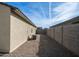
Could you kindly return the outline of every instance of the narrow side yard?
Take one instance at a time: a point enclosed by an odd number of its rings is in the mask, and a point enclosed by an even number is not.
[[[1,57],[62,57],[66,56],[64,57],[69,56],[77,56],[75,54],[71,52],[61,45],[55,41],[56,40],[51,39],[45,35],[40,34],[39,36],[38,34],[36,40],[31,40],[26,42],[21,46],[17,49],[11,53],[9,54],[0,54]]]
[[[36,54],[38,51],[39,39],[40,36],[38,34],[36,40],[31,40],[26,42],[14,51],[12,53],[8,54],[0,54],[0,56],[5,57],[36,57],[37,55]]]
[[[48,36],[44,35],[40,35],[40,43],[39,41],[40,45],[39,43],[39,49],[37,55],[43,57],[47,57],[45,56],[50,57],[74,57],[78,55],[76,55],[63,46],[61,45],[53,39],[50,39]]]

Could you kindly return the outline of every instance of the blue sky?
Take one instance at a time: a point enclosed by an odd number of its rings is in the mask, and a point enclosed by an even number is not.
[[[49,27],[50,25],[50,19],[49,12],[50,14],[49,8],[49,4],[51,3],[47,2],[41,2],[43,3],[39,2],[7,2],[5,3],[18,7],[27,17],[28,15],[28,17],[36,26],[46,28],[44,27]],[[52,3],[51,7],[55,8],[56,7],[61,4],[63,3]],[[54,16],[54,15],[53,14],[53,16]]]
[[[18,7],[27,17],[28,15],[28,17],[35,25],[39,27],[48,28],[48,27],[56,24],[64,21],[70,18],[72,18],[70,17],[77,15],[75,16],[79,15],[78,11],[77,13],[74,12],[79,10],[78,8],[76,10],[76,6],[77,8],[78,6],[78,3],[71,3],[57,2],[7,2],[5,3]]]

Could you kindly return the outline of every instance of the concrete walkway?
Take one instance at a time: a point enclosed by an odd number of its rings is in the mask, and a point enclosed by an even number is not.
[[[5,57],[39,57],[37,56],[42,57],[56,57],[60,56],[58,57],[62,56],[60,57],[69,56],[77,56],[75,55],[64,47],[56,42],[56,41],[51,39],[45,35],[40,34],[42,35],[37,35],[37,36],[36,40],[31,40],[26,42],[21,46],[17,49],[11,53],[9,54],[0,54],[0,56]]]

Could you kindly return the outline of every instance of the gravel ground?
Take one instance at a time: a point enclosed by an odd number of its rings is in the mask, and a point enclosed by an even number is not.
[[[55,40],[49,38],[45,35],[40,34],[42,35],[37,35],[37,36],[36,40],[31,40],[26,42],[21,46],[17,49],[11,53],[7,54],[0,54],[1,57],[65,57],[63,56],[68,57],[77,56],[75,55],[64,47],[56,42]]]
[[[31,40],[26,42],[14,51],[12,53],[6,54],[0,54],[0,56],[5,57],[37,57],[36,53],[38,52],[39,39],[40,36],[38,34],[36,40]]]
[[[61,45],[53,39],[50,39],[48,36],[44,35],[40,35],[40,43],[39,41],[40,45],[39,43],[39,49],[37,55],[41,57],[77,57],[77,55],[76,55],[63,46]]]

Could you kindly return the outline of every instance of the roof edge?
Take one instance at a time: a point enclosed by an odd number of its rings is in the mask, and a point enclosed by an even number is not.
[[[31,25],[35,27],[38,27],[34,25],[36,24],[32,24],[34,23],[26,16],[21,12],[19,8],[15,7],[5,3],[1,2],[0,3],[1,4],[7,6],[11,8],[11,10],[15,10],[16,11],[17,10],[21,13],[17,15],[19,15],[22,14],[23,16],[24,17],[20,16],[25,19],[25,21],[29,23]]]

